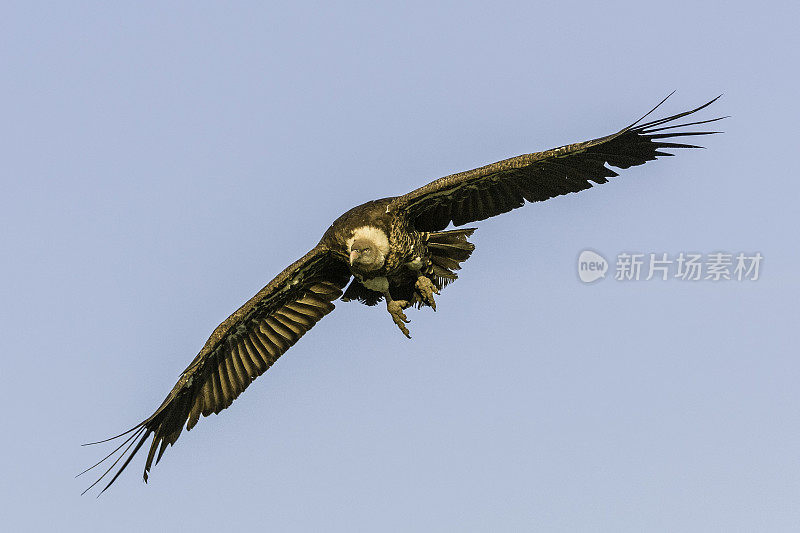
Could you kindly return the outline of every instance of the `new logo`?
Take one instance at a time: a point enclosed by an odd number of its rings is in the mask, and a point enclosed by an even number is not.
[[[604,277],[608,269],[608,262],[604,257],[593,251],[589,250],[585,250],[580,253],[578,260],[578,274],[581,281],[585,283],[590,283]]]

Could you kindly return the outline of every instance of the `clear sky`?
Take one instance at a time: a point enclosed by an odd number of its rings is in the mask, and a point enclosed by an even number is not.
[[[7,531],[360,531],[798,531],[800,524],[800,396],[797,126],[798,9],[794,3],[405,2],[403,7],[377,7],[371,3],[157,2],[4,2],[0,12],[0,147],[3,337],[2,522]],[[93,479],[72,477],[111,448],[79,446],[128,428],[153,412],[216,325],[291,262],[313,246],[334,217],[367,200],[406,192],[435,178],[519,154],[604,135],[630,123],[675,88],[663,112],[678,112],[725,93],[702,118],[731,114],[706,147],[631,169],[608,185],[524,208],[477,225],[476,250],[457,281],[438,298],[438,310],[409,311],[413,340],[402,337],[384,309],[342,303],[225,411],[184,433],[143,485],[141,456],[101,499],[78,494]],[[612,274],[588,286],[577,279],[577,256],[589,248],[613,262],[620,252],[760,252],[764,257],[758,281],[614,281]]]

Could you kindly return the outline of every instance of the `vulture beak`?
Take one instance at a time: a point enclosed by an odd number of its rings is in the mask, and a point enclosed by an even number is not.
[[[360,255],[358,251],[354,250],[350,252],[349,259],[351,266],[354,262],[358,257]]]

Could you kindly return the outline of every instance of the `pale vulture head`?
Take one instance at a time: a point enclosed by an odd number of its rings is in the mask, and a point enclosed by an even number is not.
[[[354,231],[352,236],[348,241],[348,251],[350,264],[366,271],[373,271],[381,268],[384,264],[389,248],[388,239],[383,231],[377,228],[371,227],[362,227]]]

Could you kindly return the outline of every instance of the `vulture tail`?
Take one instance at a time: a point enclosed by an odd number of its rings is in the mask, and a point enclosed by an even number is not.
[[[476,247],[466,239],[473,234],[476,228],[463,228],[453,230],[428,233],[425,240],[430,256],[430,264],[426,269],[428,275],[440,290],[458,277],[454,271],[461,268],[460,263],[467,260]]]

